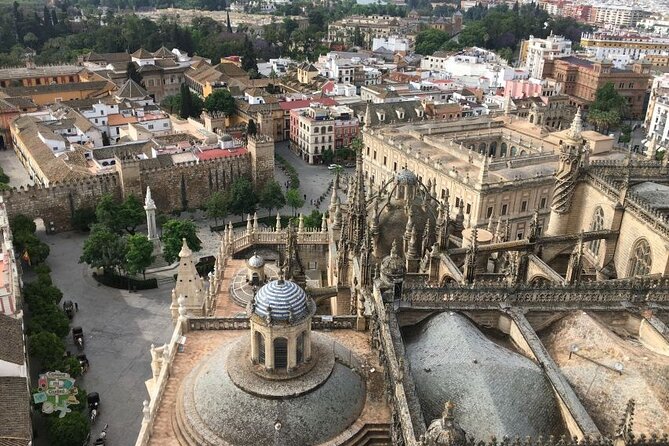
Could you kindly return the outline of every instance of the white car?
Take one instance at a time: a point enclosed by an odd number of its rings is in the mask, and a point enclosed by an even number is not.
[[[332,164],[328,166],[328,168],[329,170],[342,169],[342,166],[338,164]]]

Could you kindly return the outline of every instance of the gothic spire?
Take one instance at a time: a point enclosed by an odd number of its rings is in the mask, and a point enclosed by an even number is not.
[[[568,135],[574,140],[578,140],[581,138],[581,134],[583,127],[581,111],[581,107],[579,106],[570,127]]]

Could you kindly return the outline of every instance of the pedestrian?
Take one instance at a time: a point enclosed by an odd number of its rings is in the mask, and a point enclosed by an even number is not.
[[[75,310],[77,313],[79,309],[78,304],[79,303],[75,302],[74,301]]]

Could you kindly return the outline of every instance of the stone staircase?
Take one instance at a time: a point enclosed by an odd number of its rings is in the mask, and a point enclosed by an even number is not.
[[[174,443],[174,438],[172,426],[172,417],[175,408],[165,404],[161,404],[156,415],[155,421],[149,445],[155,445],[166,446]],[[178,389],[177,383],[170,379],[164,391],[163,400],[173,401]]]
[[[345,441],[341,443],[341,446],[389,446],[392,444],[391,439],[390,425],[383,423],[367,423],[353,435]]]

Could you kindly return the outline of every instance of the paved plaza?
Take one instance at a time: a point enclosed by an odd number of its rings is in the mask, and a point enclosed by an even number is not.
[[[133,446],[140,428],[142,413],[142,401],[148,397],[144,382],[151,377],[149,346],[153,343],[161,345],[169,340],[173,330],[169,310],[171,286],[164,286],[158,289],[131,293],[98,285],[91,276],[88,266],[78,263],[85,236],[73,232],[43,237],[52,250],[48,260],[54,282],[64,294],[63,299],[71,299],[79,304],[79,311],[72,322],[72,326],[82,326],[85,336],[85,353],[89,359],[91,367],[86,375],[78,380],[78,384],[88,391],[97,391],[101,398],[100,415],[92,430],[92,436],[97,435],[105,423],[109,424],[108,443],[115,446]],[[69,350],[75,354],[76,350],[70,337],[67,341]],[[42,435],[36,442],[37,446],[47,445]]]
[[[13,187],[18,187],[22,186],[33,185],[34,183],[30,178],[28,173],[22,165],[14,151],[9,149],[5,150],[0,150],[0,166],[10,179],[9,185]]]

